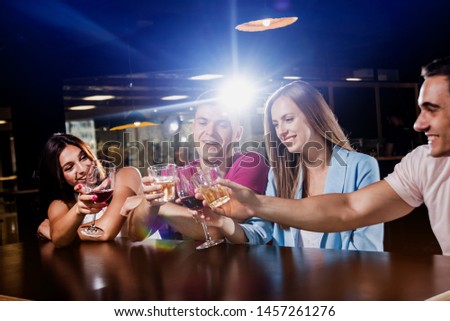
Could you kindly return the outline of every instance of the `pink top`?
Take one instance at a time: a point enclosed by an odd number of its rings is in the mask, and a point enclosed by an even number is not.
[[[236,152],[233,157],[233,162],[224,178],[225,178],[254,190],[257,194],[265,194],[265,191],[267,183],[267,178],[269,170],[269,167],[264,158],[261,154],[254,152],[249,152],[245,153],[240,152]],[[199,161],[197,160],[189,163],[193,165],[198,165]]]
[[[249,188],[260,194],[264,194],[266,189],[269,167],[261,154],[254,152],[249,152],[245,154],[237,151],[234,156],[233,164],[225,176],[225,178]]]
[[[385,179],[389,184],[406,203],[413,207],[417,207],[424,203],[427,207],[430,221],[432,229],[439,243],[444,255],[450,255],[450,157],[442,157],[436,158],[429,155],[429,145],[423,145],[418,147],[404,157],[400,163],[395,166],[394,172],[388,175]]]

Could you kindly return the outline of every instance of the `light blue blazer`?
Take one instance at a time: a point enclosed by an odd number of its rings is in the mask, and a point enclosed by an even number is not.
[[[334,146],[332,155],[331,166],[328,171],[324,194],[331,193],[345,193],[352,192],[372,183],[379,181],[379,170],[377,161],[372,157],[365,154],[349,151],[338,146]],[[383,243],[384,231],[383,224],[377,224],[350,231],[331,233],[323,233],[320,243],[320,248],[352,250],[379,251],[383,251]],[[294,228],[284,229],[278,224],[264,221],[268,226],[272,226],[272,239],[273,245],[294,247],[298,246],[302,246],[302,242],[299,229]],[[276,196],[276,188],[273,170],[271,169],[269,173],[266,195],[272,196]],[[267,241],[258,235],[247,235],[250,244],[263,244]],[[295,199],[302,198],[302,185],[300,182]]]

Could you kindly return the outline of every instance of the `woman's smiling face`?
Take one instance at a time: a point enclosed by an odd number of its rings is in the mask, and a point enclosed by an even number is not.
[[[76,146],[72,145],[67,145],[61,153],[59,157],[59,160],[62,172],[67,183],[72,186],[85,183],[85,179],[88,168],[92,165],[93,161],[89,158],[83,150]]]
[[[294,102],[289,98],[285,96],[281,96],[273,102],[271,112],[272,124],[279,139],[285,145],[289,152],[293,153],[297,153],[301,152],[305,144],[312,141],[320,142],[321,140],[318,134],[312,130],[304,114]]]

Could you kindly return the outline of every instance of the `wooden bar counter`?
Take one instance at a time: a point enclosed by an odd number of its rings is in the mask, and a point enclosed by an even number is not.
[[[450,257],[438,255],[418,255],[277,247],[273,246],[256,246],[223,244],[206,250],[195,250],[197,243],[189,241],[161,241],[147,240],[143,242],[133,243],[124,238],[119,238],[112,242],[85,242],[61,249],[55,249],[52,243],[31,242],[10,244],[0,247],[0,295],[31,300],[245,300],[424,300],[450,289]]]

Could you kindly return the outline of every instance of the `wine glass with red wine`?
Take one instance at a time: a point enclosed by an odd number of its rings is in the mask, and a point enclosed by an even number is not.
[[[195,196],[195,191],[196,187],[191,180],[191,178],[197,171],[197,167],[190,165],[185,166],[177,168],[177,173],[178,179],[176,184],[177,192],[179,199],[182,204],[190,209],[198,211],[199,218],[201,216],[203,208],[202,200],[196,199]],[[207,225],[203,219],[198,220],[202,227],[205,235],[206,241],[200,245],[195,248],[198,249],[205,249],[214,246],[223,242],[223,239],[215,240],[212,239],[208,231]]]
[[[91,167],[86,177],[85,190],[88,195],[97,195],[97,200],[94,202],[103,203],[107,201],[112,197],[115,181],[116,167],[114,163],[104,160],[96,160],[94,166]],[[104,234],[103,230],[95,225],[96,218],[96,214],[94,214],[92,223],[90,225],[82,227],[81,233],[86,236],[96,238],[100,237]]]

